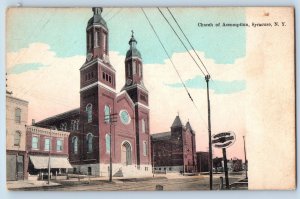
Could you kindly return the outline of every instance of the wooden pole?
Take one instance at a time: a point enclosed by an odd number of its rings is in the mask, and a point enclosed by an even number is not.
[[[210,75],[206,75],[205,78],[207,85],[207,93],[208,109],[208,129],[209,145],[209,165],[210,171],[209,169],[210,181],[210,190],[214,189],[213,188],[213,166],[212,155],[212,151],[211,134],[211,124],[210,107],[209,90],[209,83]]]
[[[244,149],[245,163],[245,167],[246,179],[248,179],[248,171],[247,173],[248,169],[248,165],[246,153],[245,139],[245,136],[243,136],[244,145]]]
[[[225,175],[225,179],[226,189],[229,189],[229,185],[228,172],[227,161],[226,152],[226,148],[224,148],[222,149],[223,155],[224,169]]]

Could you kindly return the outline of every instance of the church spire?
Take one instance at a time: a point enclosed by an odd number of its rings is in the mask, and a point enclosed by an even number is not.
[[[102,25],[107,31],[107,26],[106,22],[102,17],[103,8],[99,7],[94,7],[92,8],[93,14],[93,18],[92,16],[88,22],[87,27],[88,28],[92,25]]]
[[[182,127],[183,125],[179,116],[180,115],[177,115],[173,122],[172,126],[170,127],[173,128],[178,127]]]
[[[129,41],[130,48],[127,52],[126,55],[126,59],[133,58],[140,58],[141,60],[142,56],[141,58],[141,53],[139,51],[136,47],[137,43],[137,41],[134,36],[134,32],[132,29],[131,34],[132,32],[131,37]]]
[[[131,38],[129,41],[130,49],[133,50],[131,49],[136,49],[136,46],[137,42],[134,37],[134,32],[135,31],[131,30],[132,33]]]
[[[101,14],[103,10],[103,8],[101,7],[97,8],[99,7],[93,7],[92,9],[94,13],[94,15],[101,15]]]
[[[125,88],[132,85],[140,85],[144,87],[143,82],[143,68],[141,54],[137,48],[136,46],[137,44],[137,40],[136,40],[134,35],[134,31],[132,29],[130,39],[128,43],[129,44],[129,48],[126,54],[125,65],[125,75],[126,81],[125,85],[123,89],[127,89]]]
[[[103,11],[103,8],[95,7],[91,10],[93,11],[93,15],[89,20],[87,24],[86,32],[87,34],[87,62],[88,62],[95,58],[99,58],[102,59],[104,63],[109,63],[109,58],[108,39],[109,33],[108,35],[108,30],[106,22],[101,15]]]

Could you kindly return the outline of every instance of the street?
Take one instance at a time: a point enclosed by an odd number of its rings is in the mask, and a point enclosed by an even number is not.
[[[79,184],[64,184],[63,182],[61,186],[49,187],[35,187],[24,189],[17,189],[20,190],[36,190],[59,191],[152,191],[156,190],[156,185],[162,185],[164,191],[178,191],[201,190],[209,190],[209,176],[185,176],[178,178],[173,178],[159,177],[143,179],[114,179],[112,184],[104,180],[91,180],[90,183],[86,181]],[[213,190],[219,190],[220,185],[220,181],[219,176],[216,176],[213,181]],[[230,176],[229,180],[231,184],[241,179],[241,176]]]

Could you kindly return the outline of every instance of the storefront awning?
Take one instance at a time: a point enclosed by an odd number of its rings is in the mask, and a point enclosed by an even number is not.
[[[49,156],[35,156],[31,155],[30,158],[31,161],[34,166],[35,169],[44,169],[48,168]],[[53,168],[72,168],[72,167],[69,162],[67,158],[68,157],[51,157],[50,160],[50,167]]]

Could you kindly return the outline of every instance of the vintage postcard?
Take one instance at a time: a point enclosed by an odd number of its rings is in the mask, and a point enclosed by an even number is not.
[[[94,7],[90,8],[8,8],[6,14],[6,170],[7,189],[12,190],[98,191],[116,191],[137,190],[141,191],[222,190],[292,190],[296,188],[295,91],[295,58],[294,9],[290,7],[169,7],[154,8]]]

